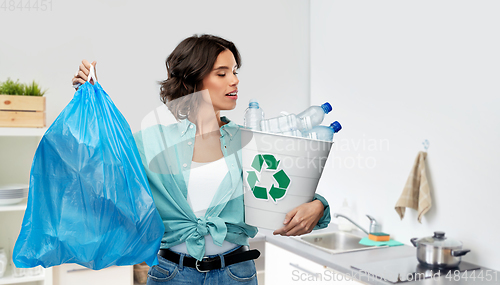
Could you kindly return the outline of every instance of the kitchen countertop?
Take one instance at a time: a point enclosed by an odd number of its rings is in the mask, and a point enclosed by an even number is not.
[[[276,236],[272,234],[273,231],[265,229],[259,229],[259,233],[250,241],[260,241],[264,239],[268,242],[315,262],[342,273],[357,280],[367,284],[382,285],[395,284],[366,274],[362,274],[350,266],[362,263],[380,261],[414,256],[416,260],[416,248],[412,246],[407,245],[349,252],[336,254],[332,254],[297,240],[293,237]],[[407,284],[430,285],[452,284],[456,285],[469,284],[500,284],[500,272],[492,269],[481,266],[481,269],[475,271],[475,275],[471,275],[474,271],[467,272],[467,280],[461,271],[459,276],[455,277],[456,281],[449,277],[444,276],[428,278],[423,280],[415,281],[401,282],[396,284]],[[311,234],[323,233],[337,231],[337,225],[332,223],[328,228],[314,231]],[[365,236],[361,231],[355,231],[351,233],[361,236]],[[490,282],[486,280],[487,273],[491,278]],[[483,276],[483,280],[477,277]]]

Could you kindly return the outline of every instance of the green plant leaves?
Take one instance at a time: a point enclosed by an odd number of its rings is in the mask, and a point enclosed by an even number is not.
[[[34,81],[30,84],[19,83],[19,79],[15,82],[8,78],[6,82],[0,83],[0,94],[7,95],[13,95],[36,96],[43,96],[47,90],[42,91],[38,84]]]
[[[46,90],[42,91],[36,82],[33,80],[34,81],[30,84],[25,84],[24,88],[25,92],[24,95],[33,96],[42,96],[45,94]]]
[[[11,95],[23,95],[24,91],[24,85],[20,83],[17,80],[16,82],[12,81],[9,77],[9,79],[1,84],[2,94]]]

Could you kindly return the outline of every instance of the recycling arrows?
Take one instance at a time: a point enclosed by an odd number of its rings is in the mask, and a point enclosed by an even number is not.
[[[289,178],[283,170],[279,170],[281,171],[276,172],[273,176],[278,183],[280,187],[275,187],[275,185],[273,184],[270,191],[269,192],[270,195],[276,203],[276,199],[278,199],[282,198],[285,194],[288,187],[290,183],[290,179]]]
[[[290,179],[289,178],[284,171],[285,170],[281,170],[277,172],[272,176],[276,179],[276,180],[278,183],[280,188],[287,189],[290,183]]]
[[[267,169],[270,170],[276,170],[278,165],[280,161],[277,161],[273,155],[262,155],[265,161],[268,166]]]
[[[249,184],[252,189],[254,188],[257,181],[259,181],[257,175],[254,171],[248,171],[249,175],[248,174],[247,180]]]
[[[268,199],[268,194],[272,198],[275,203],[280,199],[284,197],[289,186],[291,181],[283,169],[278,170],[277,169],[280,161],[275,158],[273,154],[257,154],[254,158],[251,165],[253,169],[260,173],[262,171],[264,162],[265,162],[267,171],[272,170],[277,170],[277,171],[272,175],[278,184],[278,185],[273,184],[268,192],[267,188],[260,186],[256,186],[259,181],[256,171],[248,171],[247,181],[254,194],[255,198],[260,199]]]

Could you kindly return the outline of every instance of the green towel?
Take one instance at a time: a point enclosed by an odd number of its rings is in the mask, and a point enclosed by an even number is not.
[[[359,243],[360,244],[368,246],[396,246],[405,245],[402,243],[391,239],[388,241],[375,241],[371,240],[367,237],[365,237],[361,239]]]

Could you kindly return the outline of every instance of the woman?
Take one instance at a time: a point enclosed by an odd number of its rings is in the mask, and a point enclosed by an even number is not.
[[[225,117],[220,117],[220,111],[234,109],[238,98],[238,82],[237,71],[241,65],[240,55],[233,43],[212,35],[195,35],[182,41],[167,58],[166,63],[168,78],[161,83],[160,97],[179,122],[168,126],[157,125],[141,131],[134,135],[158,210],[166,228],[158,258],[160,263],[149,270],[148,284],[157,284],[169,281],[173,284],[201,284],[205,282],[213,282],[217,284],[257,284],[254,259],[258,257],[258,252],[248,249],[248,238],[256,236],[257,228],[245,224],[243,198],[240,127]],[[316,195],[313,201],[299,206],[286,215],[284,226],[273,233],[288,236],[308,233],[315,229],[326,227],[330,220],[328,204],[321,196]],[[73,79],[73,84],[86,82],[91,64],[84,60],[77,75]]]

